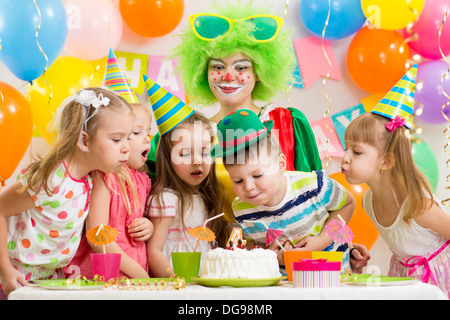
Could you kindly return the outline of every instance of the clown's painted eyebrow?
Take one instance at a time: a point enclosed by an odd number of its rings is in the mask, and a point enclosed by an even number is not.
[[[233,65],[233,67],[236,67],[238,65],[242,65],[248,67],[252,67],[253,65],[253,64],[250,60],[244,59],[242,60],[236,61]]]
[[[222,60],[212,59],[209,62],[209,66],[218,65],[225,66],[225,64]]]
[[[236,66],[238,64],[245,64],[245,65],[250,67],[253,66],[253,62],[247,59],[240,59],[242,60],[235,61],[233,64],[233,66]],[[226,65],[224,61],[220,59],[211,59],[209,63],[210,66],[214,64],[217,64]]]

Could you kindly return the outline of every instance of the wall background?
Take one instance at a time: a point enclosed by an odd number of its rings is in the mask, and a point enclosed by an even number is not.
[[[210,0],[185,0],[185,9],[183,17],[177,28],[168,35],[158,38],[147,38],[137,35],[124,23],[123,35],[121,41],[115,50],[129,52],[156,55],[167,55],[180,41],[177,36],[188,24],[188,16],[200,12],[208,12],[211,2]],[[353,35],[341,40],[336,40],[332,42],[336,63],[332,68],[339,68],[342,77],[341,81],[327,80],[325,90],[332,100],[332,108],[329,114],[333,114],[359,104],[361,99],[369,95],[360,89],[353,83],[347,70],[346,59],[347,50],[352,39]],[[320,120],[330,105],[323,92],[322,77],[308,89],[292,88],[290,99],[278,98],[273,102],[278,106],[291,106],[291,100],[293,106],[303,111],[310,122]],[[446,183],[445,178],[450,172],[445,164],[449,156],[444,153],[444,146],[448,141],[444,136],[443,132],[447,125],[431,125],[416,119],[417,125],[423,128],[422,137],[434,152],[439,164],[440,178],[436,195],[441,199],[448,198],[450,192],[445,189]],[[367,272],[380,272],[386,275],[389,265],[390,252],[383,240],[379,238],[371,250],[371,259],[369,268]],[[300,21],[299,10],[300,0],[290,0],[288,11],[285,22],[289,28],[293,29],[292,38],[294,40],[311,36]],[[43,138],[34,137],[28,149],[16,171],[11,177],[15,177],[19,171],[27,165],[35,155],[45,153],[49,146]],[[27,83],[17,78],[0,62],[0,80],[13,86],[25,95]],[[273,14],[283,16],[287,2],[278,0],[274,6]],[[325,168],[329,174],[340,171],[340,159],[334,159],[332,164]],[[217,111],[216,106],[200,110],[207,115],[212,115]],[[147,96],[140,96],[141,101],[147,101]],[[68,55],[67,52],[62,51],[60,55]],[[11,183],[14,178],[10,178],[6,182]],[[155,123],[152,131],[157,132]],[[7,157],[8,155],[2,153],[0,157]],[[68,0],[63,0],[66,4]],[[119,1],[114,1],[117,5]],[[446,212],[450,212],[448,207]]]

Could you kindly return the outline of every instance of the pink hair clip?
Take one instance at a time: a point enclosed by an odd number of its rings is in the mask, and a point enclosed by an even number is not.
[[[403,126],[405,123],[405,122],[404,118],[400,116],[396,116],[396,117],[387,123],[386,124],[385,126],[388,131],[391,132],[392,132],[399,127]]]

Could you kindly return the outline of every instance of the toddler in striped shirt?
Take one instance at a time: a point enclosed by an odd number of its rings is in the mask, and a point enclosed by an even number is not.
[[[336,181],[329,178],[324,171],[304,172],[286,171],[286,157],[281,152],[272,121],[262,123],[251,110],[240,110],[225,117],[218,125],[218,144],[212,149],[212,156],[221,157],[228,172],[237,196],[232,205],[235,218],[243,230],[245,236],[260,244],[265,244],[267,228],[274,229],[284,232],[279,239],[285,250],[324,251],[344,251],[343,270],[349,267],[348,244],[335,244],[325,230],[326,224],[333,219],[337,220],[339,215],[348,223],[354,211],[356,202],[352,194]],[[284,265],[283,256],[278,244],[274,243],[266,247],[278,252],[280,265]]]

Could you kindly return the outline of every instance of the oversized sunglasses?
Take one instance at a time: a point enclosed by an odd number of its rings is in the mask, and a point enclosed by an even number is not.
[[[227,34],[232,28],[235,20],[230,19],[216,14],[196,14],[189,17],[189,22],[193,30],[197,37],[205,41],[210,41]],[[277,16],[267,15],[255,15],[242,19],[242,21],[251,23],[255,26],[250,33],[250,36],[254,37],[258,42],[268,42],[276,38],[283,23],[283,19]]]

